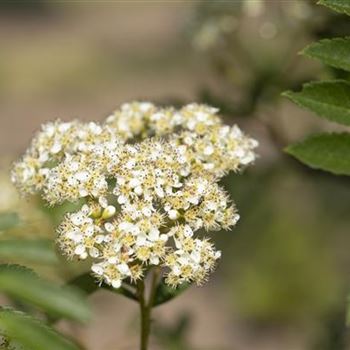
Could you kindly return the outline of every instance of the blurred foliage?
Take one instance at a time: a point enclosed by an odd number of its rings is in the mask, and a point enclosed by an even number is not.
[[[241,0],[229,2],[213,2],[203,1],[199,3],[194,17],[189,26],[188,30],[193,46],[200,55],[197,59],[207,61],[208,71],[213,73],[216,80],[214,87],[203,86],[200,95],[205,102],[220,107],[222,112],[230,115],[247,116],[252,116],[262,107],[267,104],[276,104],[281,92],[286,89],[292,89],[316,76],[328,74],[318,66],[296,58],[295,53],[313,39],[331,32],[336,35],[350,29],[349,23],[345,21],[345,16],[331,13],[315,5],[314,1],[305,0],[284,2],[252,1]]]
[[[284,95],[298,105],[313,112],[317,115],[330,121],[346,126],[350,125],[349,98],[350,94],[349,81],[350,63],[349,59],[350,51],[350,41],[348,37],[341,38],[323,39],[311,44],[303,50],[302,54],[320,61],[327,66],[333,67],[334,72],[345,72],[333,75],[339,79],[317,81],[305,84],[300,92],[287,91]],[[310,167],[327,171],[337,175],[350,175],[349,169],[350,135],[347,131],[340,133],[324,133],[310,136],[303,141],[289,145],[286,151],[293,156]],[[317,349],[345,349],[348,342],[348,332],[345,328],[345,322],[350,325],[350,318],[349,295],[347,303],[342,297],[342,303],[329,314],[325,324],[329,329],[323,329],[323,333],[329,336],[320,336],[320,341],[316,343]],[[331,1],[327,0],[322,0],[318,2],[340,13],[350,15],[350,9],[349,2],[344,0]],[[350,20],[348,17],[346,22],[350,24]],[[346,275],[342,278],[347,279]],[[350,197],[346,199],[347,203]]]
[[[166,324],[163,322],[154,322],[154,334],[159,342],[163,348],[171,350],[194,350],[194,348],[189,345],[188,334],[190,330],[191,324],[191,316],[188,314],[182,314],[172,325]]]
[[[53,228],[53,224],[51,220],[43,211],[37,198],[30,199],[26,198],[21,198],[17,191],[10,181],[10,161],[5,159],[0,161],[0,189],[0,239],[5,236],[4,229],[8,230],[5,234],[9,237],[33,238],[52,238]],[[5,222],[6,219],[8,222],[7,227],[2,228],[2,226]],[[16,225],[8,225],[12,222],[16,222]]]
[[[52,282],[39,277],[33,270],[23,266],[12,264],[0,264],[0,292],[8,297],[8,304],[0,306],[0,327],[1,349],[6,350],[40,350],[38,349],[79,350],[79,346],[50,327],[48,322],[52,322],[52,316],[85,322],[92,316],[84,295],[78,288],[70,287],[62,287]],[[0,260],[6,262],[8,257],[18,256],[21,250],[23,254],[20,260],[28,258],[28,254],[23,247],[17,249],[21,241],[8,240],[0,240]],[[52,245],[42,245],[42,241],[30,240],[29,260],[41,258],[42,264],[49,255],[49,250],[53,254]],[[51,254],[49,261],[53,258]]]
[[[33,0],[21,1],[5,0],[0,1],[0,11],[6,12],[17,15],[23,14],[27,14],[29,13],[33,15],[37,15],[45,13],[46,15],[49,11],[50,7],[48,1],[44,0]]]
[[[284,164],[266,171],[257,176],[250,176],[231,182],[230,188],[234,194],[243,219],[236,231],[237,236],[230,248],[233,252],[235,263],[228,269],[236,275],[233,289],[237,306],[246,317],[257,322],[266,322],[280,324],[318,318],[323,312],[328,311],[334,306],[341,295],[342,282],[339,277],[339,267],[336,263],[334,253],[328,245],[332,244],[336,247],[333,237],[327,237],[328,231],[334,230],[331,216],[321,221],[317,219],[322,211],[321,201],[314,184],[310,185],[311,179],[300,175],[290,166]]]
[[[6,334],[6,337],[2,339],[2,341],[0,345],[2,350],[79,350],[79,347],[68,339],[66,339],[61,335],[35,318],[22,312],[16,311],[10,308],[0,308],[0,325],[2,332]]]

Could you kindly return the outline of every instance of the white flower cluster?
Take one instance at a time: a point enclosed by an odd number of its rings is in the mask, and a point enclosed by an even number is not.
[[[221,255],[207,239],[196,237],[195,232],[202,229],[209,230],[227,229],[235,225],[239,217],[227,194],[218,184],[221,177],[231,170],[236,171],[254,161],[257,142],[243,134],[237,126],[224,126],[217,114],[217,109],[204,105],[190,104],[179,110],[172,108],[160,108],[148,102],[124,104],[101,124],[58,121],[44,125],[21,160],[14,165],[12,179],[21,192],[27,194],[39,192],[50,205],[82,199],[86,202],[79,211],[67,214],[58,228],[58,243],[63,253],[72,258],[91,259],[91,270],[98,279],[118,289],[125,278],[134,281],[141,279],[149,266],[156,265],[163,267],[167,283],[173,287],[186,282],[203,283]]]

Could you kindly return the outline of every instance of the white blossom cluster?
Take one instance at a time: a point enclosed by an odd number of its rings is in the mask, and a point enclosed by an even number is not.
[[[67,214],[58,228],[58,243],[63,253],[71,258],[90,259],[92,272],[99,280],[118,288],[124,279],[135,281],[143,277],[148,268],[153,265],[164,267],[165,282],[174,287],[185,282],[203,283],[221,255],[207,238],[199,238],[195,231],[228,229],[236,224],[239,216],[226,193],[217,183],[230,170],[236,171],[252,163],[255,159],[254,151],[258,142],[248,137],[236,126],[230,127],[222,124],[215,108],[204,105],[190,104],[178,110],[173,108],[160,108],[148,102],[125,103],[101,124],[57,121],[43,126],[20,161],[15,163],[12,173],[12,180],[23,194],[40,193],[50,205],[57,205],[67,201],[73,202],[83,199],[84,203],[79,211]]]

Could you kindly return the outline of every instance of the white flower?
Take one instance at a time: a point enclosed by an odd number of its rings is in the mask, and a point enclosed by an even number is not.
[[[218,183],[221,178],[230,171],[237,171],[254,162],[257,141],[248,137],[236,126],[223,125],[216,108],[193,103],[177,110],[173,108],[160,108],[148,102],[125,103],[101,124],[95,122],[83,123],[77,121],[67,122],[56,121],[43,126],[20,161],[15,164],[11,176],[12,180],[23,194],[40,193],[51,206],[67,201],[76,202],[81,199],[86,203],[76,212],[67,213],[58,228],[58,243],[62,252],[71,258],[91,259],[91,272],[100,281],[119,289],[125,279],[132,281],[142,278],[149,265],[156,265],[165,269],[166,283],[174,287],[185,282],[203,283],[221,255],[207,239],[198,239],[197,230],[204,229],[208,231],[232,228],[239,218],[234,205],[230,203],[228,196]]]

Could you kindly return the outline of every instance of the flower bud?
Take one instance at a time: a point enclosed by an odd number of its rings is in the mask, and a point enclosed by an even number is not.
[[[95,219],[100,217],[102,213],[101,207],[97,206],[95,207],[91,210],[90,216]]]
[[[104,219],[108,219],[112,217],[116,212],[116,208],[114,206],[110,205],[108,206],[103,210],[102,217]]]

